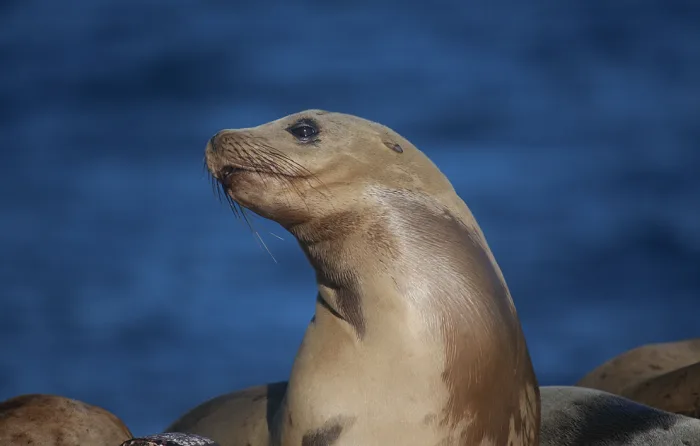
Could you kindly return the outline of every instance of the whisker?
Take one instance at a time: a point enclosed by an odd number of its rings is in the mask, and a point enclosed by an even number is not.
[[[220,203],[222,202],[221,193],[218,187],[219,182],[214,176],[209,169],[206,160],[206,154],[203,159],[203,163],[202,166],[203,170],[203,174],[207,175],[214,194],[218,199]]]
[[[308,186],[329,201],[330,205],[333,206],[332,195],[329,189],[315,174],[311,173],[305,168],[279,152],[275,150],[267,155],[277,158],[277,160],[291,166],[290,170],[295,173],[290,175],[297,179],[305,180]],[[310,210],[306,201],[302,196],[296,184],[295,184],[287,177],[285,177],[286,181],[296,190],[298,196],[302,198],[307,209]],[[314,184],[309,180],[315,179],[318,184],[328,192],[327,194],[316,188]]]
[[[238,220],[239,219],[241,218],[242,209],[238,203],[232,198],[230,196],[226,191],[224,186],[220,184],[220,188],[230,208]]]
[[[315,190],[321,195],[327,198],[333,197],[329,189],[318,177],[302,165],[268,144],[263,139],[255,139],[241,139],[234,145],[228,145],[224,148],[226,157],[240,160],[247,167],[253,170],[261,180],[263,184],[267,184],[269,174],[280,180],[286,190],[283,194],[288,205],[292,209],[291,194],[298,196],[310,212],[309,206],[296,181],[302,180],[306,181],[309,187]],[[229,195],[225,186],[210,173],[210,179],[220,201],[225,198],[230,208],[236,217],[245,221],[258,243],[266,250],[276,264],[277,260],[248,216],[247,209]],[[279,235],[269,232],[274,237],[284,241]],[[328,193],[321,192],[317,187],[318,185]]]
[[[297,178],[301,177],[306,180],[308,185],[313,189],[328,199],[332,196],[328,187],[314,174],[307,169],[278,150],[268,145],[263,146],[268,150],[270,155],[276,158],[288,166],[290,166],[290,170],[292,170]],[[311,178],[328,191],[328,195],[326,195],[314,187],[314,186],[310,181]]]
[[[254,154],[246,150],[242,145],[238,145],[234,149],[238,158],[242,158],[245,164],[255,169],[257,174],[265,184],[266,183],[266,179],[262,172],[257,172],[257,169],[261,169],[263,166],[259,163]],[[249,228],[256,238],[259,243],[268,253],[275,263],[278,262],[264,241],[261,235],[254,227],[247,213],[245,208],[239,205],[240,214],[247,224]]]
[[[306,207],[308,212],[310,209],[308,204],[301,193],[296,184],[287,176],[283,172],[279,165],[271,158],[269,154],[262,151],[258,153],[258,156],[264,159],[268,163],[264,167],[269,167],[274,173],[276,177],[283,181],[287,190],[290,190],[290,186],[295,191],[297,196],[299,197]],[[291,209],[291,203],[287,194],[284,194],[286,200]]]
[[[213,193],[214,193],[220,203],[224,202],[223,201],[222,196],[222,189],[221,185],[217,179],[212,175],[210,175],[210,181]]]
[[[311,178],[327,189],[326,185],[314,174],[306,168],[286,155],[282,152],[268,144],[264,139],[258,138],[253,139],[253,140],[258,148],[265,148],[265,152],[276,167],[285,167],[286,173],[281,168],[279,172],[283,175],[296,177],[298,179],[303,179],[301,177],[308,182]],[[249,143],[247,143],[249,147],[256,149]],[[309,186],[313,188],[313,185],[309,182]]]
[[[250,152],[243,147],[240,147],[240,154],[246,161],[249,166],[255,169],[256,173],[263,183],[266,183],[265,175],[258,171],[261,167],[260,163],[259,163],[254,154]],[[266,170],[263,167],[262,170]]]
[[[282,179],[288,183],[288,179],[277,173],[277,166],[266,158],[264,153],[259,151],[253,155],[242,147],[240,148],[245,155],[245,157],[250,165],[255,169],[258,176],[264,184],[267,184],[267,180],[266,175],[256,169],[264,171],[271,171],[277,177]],[[291,203],[287,194],[283,194],[288,205],[291,209]],[[266,164],[262,163],[256,158],[262,158],[269,163]],[[254,148],[247,144],[252,150]]]
[[[242,213],[243,217],[248,225],[250,229],[255,235],[264,248],[271,257],[275,263],[278,263],[276,259],[267,246],[261,236],[257,230],[256,231],[248,218],[247,214],[245,211],[245,209],[241,208]]]
[[[289,190],[289,186],[293,186],[298,197],[306,204],[306,202],[300,192],[291,180],[284,173],[278,164],[264,151],[259,150],[259,148],[253,147],[249,142],[244,142],[245,145],[255,152],[255,159],[252,161],[255,167],[265,171],[269,171],[277,178],[281,180],[285,183],[285,187]],[[292,204],[287,193],[282,194],[289,208],[292,208]],[[257,158],[261,158],[265,163],[260,162]],[[259,174],[264,182],[264,175]]]

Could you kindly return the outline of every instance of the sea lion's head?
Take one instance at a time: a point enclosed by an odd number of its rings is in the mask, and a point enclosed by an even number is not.
[[[209,170],[233,201],[288,228],[312,219],[325,218],[337,211],[337,203],[342,202],[344,211],[366,205],[372,190],[406,191],[419,190],[433,195],[454,194],[452,186],[429,159],[404,138],[385,126],[351,115],[314,110],[294,114],[253,128],[221,130],[212,137],[206,146],[206,163]]]

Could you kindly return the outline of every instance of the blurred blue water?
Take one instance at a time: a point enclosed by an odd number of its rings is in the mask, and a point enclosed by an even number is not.
[[[700,284],[700,5],[690,1],[669,2],[584,0],[530,4],[511,0],[484,2],[353,1],[344,5],[315,1],[278,3],[177,0],[6,1],[0,4],[0,138],[2,146],[0,244],[0,399],[27,392],[58,393],[102,405],[123,418],[136,434],[158,431],[189,407],[219,393],[262,382],[285,379],[313,308],[314,278],[294,240],[269,221],[255,220],[259,231],[283,235],[284,241],[265,236],[278,264],[256,243],[249,230],[214,198],[202,169],[203,144],[219,128],[255,125],[310,107],[353,113],[389,125],[414,142],[440,166],[475,213],[504,272],[519,310],[541,383],[569,383],[614,354],[643,343],[699,336]]]

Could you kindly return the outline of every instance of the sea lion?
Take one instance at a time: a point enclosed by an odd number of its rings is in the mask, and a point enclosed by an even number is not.
[[[131,433],[121,420],[104,409],[75,400],[59,396],[39,394],[29,394],[15,397],[0,403],[0,445],[7,446],[33,445],[50,446],[115,446],[132,437]]]
[[[683,341],[645,345],[626,352],[608,361],[585,376],[575,385],[607,391],[662,410],[700,418],[700,338]]]
[[[542,386],[541,390],[542,411],[541,446],[700,446],[700,420],[662,411],[604,391],[572,386]]]
[[[180,433],[172,433],[167,433],[152,435],[144,437],[130,439],[120,445],[122,446],[220,446],[215,442],[208,438],[192,434]]]
[[[316,311],[297,354],[283,401],[271,418],[269,436],[272,444],[312,446],[331,445],[539,445],[539,396],[537,382],[515,307],[501,272],[474,217],[440,170],[415,146],[388,127],[354,116],[311,109],[253,128],[219,131],[206,146],[207,167],[233,202],[281,225],[295,237],[316,273],[318,288]],[[218,438],[214,432],[198,432],[225,446],[253,441]]]
[[[697,418],[700,418],[700,362],[689,366],[678,369],[628,388],[623,392],[626,397],[644,404],[670,412]]]
[[[245,445],[249,443],[251,446],[268,445],[270,440],[270,431],[273,425],[273,420],[281,405],[287,390],[287,382],[277,382],[240,390],[216,397],[199,405],[186,413],[167,427],[165,432],[185,432],[202,434],[217,440],[222,446]]]

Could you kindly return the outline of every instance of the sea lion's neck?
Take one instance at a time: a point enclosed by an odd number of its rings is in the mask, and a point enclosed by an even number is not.
[[[309,326],[292,371],[284,409],[292,420],[280,420],[283,444],[298,444],[306,434],[370,431],[380,438],[384,429],[393,433],[388,444],[396,444],[396,430],[406,430],[406,444],[426,444],[464,433],[465,427],[476,415],[474,410],[484,410],[485,420],[504,418],[503,407],[488,408],[501,380],[523,380],[536,387],[533,374],[523,378],[518,362],[530,364],[513,305],[500,272],[466,206],[444,206],[428,199],[397,193],[378,195],[370,207],[290,229],[299,241],[316,272],[319,291],[315,318]],[[471,426],[470,431],[476,441],[489,431],[488,426]],[[515,412],[523,397],[509,394]],[[389,406],[366,403],[373,400],[392,401]],[[507,419],[501,430],[508,439]],[[484,404],[485,410],[473,405]]]
[[[414,310],[422,313],[424,322],[428,322],[431,314],[441,321],[440,307],[450,306],[452,315],[464,317],[495,304],[506,303],[505,312],[514,312],[505,283],[480,231],[466,206],[446,206],[422,196],[388,192],[373,195],[374,201],[364,209],[359,209],[292,229],[315,271],[319,290],[319,304],[323,312],[347,322],[361,341],[372,327],[372,318],[384,330],[387,320],[383,313]],[[478,298],[469,295],[473,292],[483,293],[485,287],[491,295]],[[469,325],[475,322],[463,320],[457,324]]]

